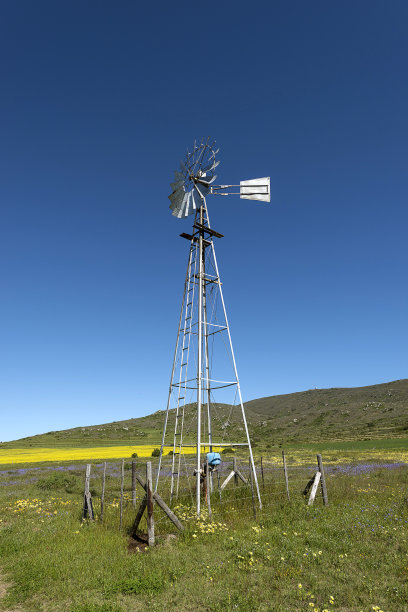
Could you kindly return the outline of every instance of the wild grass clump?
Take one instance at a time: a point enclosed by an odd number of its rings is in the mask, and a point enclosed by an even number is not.
[[[72,492],[74,490],[77,483],[77,478],[73,475],[62,473],[55,473],[51,475],[44,478],[40,478],[37,482],[36,486],[40,489],[44,491],[60,490],[64,490],[68,492]]]

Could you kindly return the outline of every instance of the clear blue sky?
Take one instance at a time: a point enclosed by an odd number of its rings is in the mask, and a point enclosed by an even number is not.
[[[191,219],[181,222],[170,215],[167,196],[175,167],[195,138],[212,135],[221,147],[220,183],[271,175],[271,205],[231,198],[209,199],[212,225],[226,236],[216,244],[244,399],[321,387],[368,385],[407,377],[407,279],[408,5],[405,0],[316,1],[222,2],[212,3],[21,0],[1,3],[0,16],[0,209],[1,300],[0,305],[0,441],[51,430],[140,416],[165,407],[186,262],[188,243],[177,236],[190,228]]]

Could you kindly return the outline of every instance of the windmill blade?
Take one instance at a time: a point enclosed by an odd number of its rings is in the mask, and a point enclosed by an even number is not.
[[[264,177],[262,178],[240,181],[240,198],[243,199],[255,200],[259,201],[270,202],[270,177]]]
[[[173,208],[182,204],[185,193],[183,189],[178,189],[168,196],[171,202],[171,207]]]
[[[183,198],[179,206],[175,207],[172,213],[174,217],[181,218],[185,215],[184,214],[186,204],[189,194],[185,193]]]
[[[170,206],[173,216],[180,218],[184,218],[192,214],[202,206],[203,200],[210,191],[211,185],[216,178],[214,175],[214,170],[220,163],[215,159],[219,149],[215,150],[215,141],[211,140],[210,136],[194,142],[192,150],[187,150],[185,159],[180,162],[180,167],[174,173],[174,179],[171,183],[172,194],[169,197],[171,203]]]
[[[202,171],[204,172],[208,172],[212,171],[219,165],[220,161],[216,161],[214,157],[214,161],[212,162],[208,165],[204,167],[202,167]]]
[[[178,180],[176,181],[170,184],[170,185],[173,191],[177,191],[177,190],[182,188],[184,183],[184,181],[182,180]]]
[[[202,203],[202,200],[201,195],[196,185],[195,187],[196,191],[194,190],[193,189],[192,196],[192,203],[194,210],[198,210],[200,207]]]
[[[217,176],[218,175],[215,175],[211,178],[208,181],[206,177],[205,178],[205,173],[199,178],[197,178],[196,181],[198,184],[203,186],[209,188],[210,185],[216,180]],[[203,179],[202,177],[203,175],[204,177]]]

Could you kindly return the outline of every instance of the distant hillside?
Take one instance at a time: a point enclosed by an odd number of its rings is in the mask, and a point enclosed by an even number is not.
[[[385,437],[408,437],[408,378],[384,384],[355,388],[318,389],[284,395],[261,398],[247,402],[245,407],[252,440],[261,445],[294,442],[305,442],[323,440],[374,439]],[[148,416],[105,424],[47,433],[1,444],[2,448],[33,446],[86,446],[128,444],[159,443],[164,420],[164,411],[159,411]],[[237,409],[234,418],[230,417],[231,406],[216,404],[216,416],[213,420],[214,440],[228,440],[239,441],[243,435],[242,423]],[[186,408],[187,420],[194,420],[195,405],[190,405]],[[169,419],[169,432],[173,429],[174,417],[173,411]],[[194,439],[187,433],[185,441]],[[189,431],[194,431],[194,424]]]

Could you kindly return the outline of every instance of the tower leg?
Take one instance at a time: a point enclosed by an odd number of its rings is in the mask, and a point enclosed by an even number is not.
[[[202,319],[203,297],[203,237],[204,231],[200,229],[199,236],[199,289],[198,312],[198,349],[197,372],[197,440],[196,463],[196,505],[197,515],[200,515],[201,490],[200,485],[201,455],[201,419],[202,397]],[[199,210],[200,225],[203,225],[203,204]]]
[[[211,246],[215,269],[219,284],[219,290],[228,337],[229,342],[235,377],[237,385],[238,398],[240,403],[243,421],[249,449],[250,461],[253,473],[259,505],[262,509],[262,504],[259,487],[254,461],[245,412],[243,404],[238,374],[232,342],[230,330],[226,311],[219,271],[213,242],[211,242]],[[208,212],[206,209],[208,224],[209,226]]]

